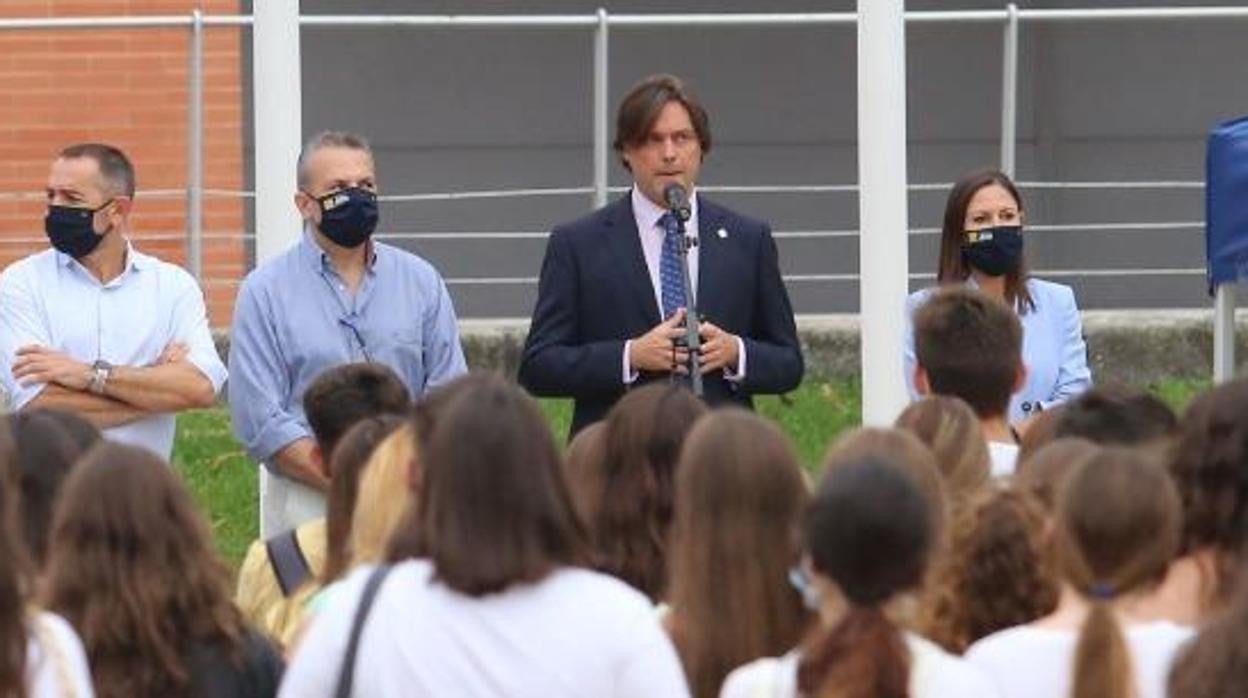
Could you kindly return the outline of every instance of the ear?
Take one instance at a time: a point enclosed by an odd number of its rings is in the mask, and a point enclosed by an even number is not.
[[[1012,394],[1016,394],[1022,391],[1026,384],[1028,375],[1028,370],[1025,364],[1020,360],[1016,374],[1014,384],[1011,391]]]
[[[119,196],[114,198],[114,203],[111,215],[124,220],[129,216],[133,208],[133,199],[127,196]]]
[[[319,444],[314,443],[310,454],[310,458],[314,467],[322,473],[327,478],[332,478],[332,473],[329,472],[329,465],[325,461],[323,452]]]
[[[320,213],[320,208],[319,203],[306,193],[302,191],[297,191],[293,196],[293,201],[302,218],[309,221],[316,223]]]
[[[920,395],[925,396],[930,395],[932,392],[928,375],[925,369],[921,365],[916,364],[914,369],[913,380],[916,390]]]

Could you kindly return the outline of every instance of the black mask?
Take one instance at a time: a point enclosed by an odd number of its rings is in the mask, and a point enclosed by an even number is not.
[[[962,258],[964,263],[990,276],[997,277],[1005,275],[1018,269],[1023,249],[1022,226],[1000,226],[976,231],[966,231],[962,247]]]
[[[316,199],[322,211],[321,221],[319,227],[320,231],[334,243],[344,247],[353,248],[365,243],[374,231],[379,221],[379,214],[376,193],[355,186],[326,194]]]
[[[95,232],[93,224],[94,214],[113,203],[111,199],[96,209],[53,205],[49,206],[45,219],[45,230],[50,242],[55,249],[76,259],[81,259],[95,250],[103,239],[104,235]]]

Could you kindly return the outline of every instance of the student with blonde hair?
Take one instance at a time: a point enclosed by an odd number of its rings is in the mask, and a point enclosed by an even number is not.
[[[929,395],[909,405],[896,420],[895,426],[913,433],[931,449],[944,480],[952,505],[958,509],[989,482],[991,462],[987,445],[983,437],[979,420],[974,411],[962,400],[953,396]]]

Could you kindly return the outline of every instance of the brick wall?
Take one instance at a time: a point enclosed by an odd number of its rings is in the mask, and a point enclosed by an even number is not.
[[[45,206],[42,194],[51,161],[61,147],[81,140],[103,141],[120,147],[134,160],[140,193],[133,215],[135,246],[178,265],[186,262],[187,117],[189,28],[147,29],[0,30],[0,267],[47,246],[41,225]],[[205,187],[235,191],[243,189],[243,119],[240,45],[245,36],[239,28],[206,27],[204,37],[204,92]],[[229,326],[238,281],[245,271],[245,243],[239,236],[248,227],[242,198],[207,197],[204,208],[203,282],[213,327]],[[7,0],[0,4],[0,18],[162,15],[184,15],[199,7],[206,14],[238,14],[239,0],[47,0],[39,1]],[[174,189],[170,194],[141,194]]]

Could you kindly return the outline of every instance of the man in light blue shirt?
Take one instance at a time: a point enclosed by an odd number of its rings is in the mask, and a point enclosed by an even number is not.
[[[415,397],[466,372],[454,309],[447,288],[437,271],[421,257],[371,239],[378,220],[375,168],[371,149],[360,136],[328,131],[311,139],[300,155],[295,203],[305,221],[305,231],[297,246],[254,270],[243,282],[236,305],[229,360],[231,372],[229,396],[234,432],[251,457],[265,465],[260,474],[261,537],[268,538],[325,514],[324,494],[330,481],[323,463],[331,456],[317,452],[301,403],[305,390],[323,370],[346,362],[375,361],[393,368]]]
[[[192,276],[180,267],[137,252],[128,240],[135,188],[135,169],[125,154],[110,145],[88,143],[66,147],[53,163],[47,187],[48,207],[44,226],[52,247],[13,263],[0,276],[0,382],[16,410],[47,408],[77,413],[101,428],[109,439],[147,448],[167,459],[171,456],[177,410],[210,406],[227,376],[209,331],[202,291]]]

